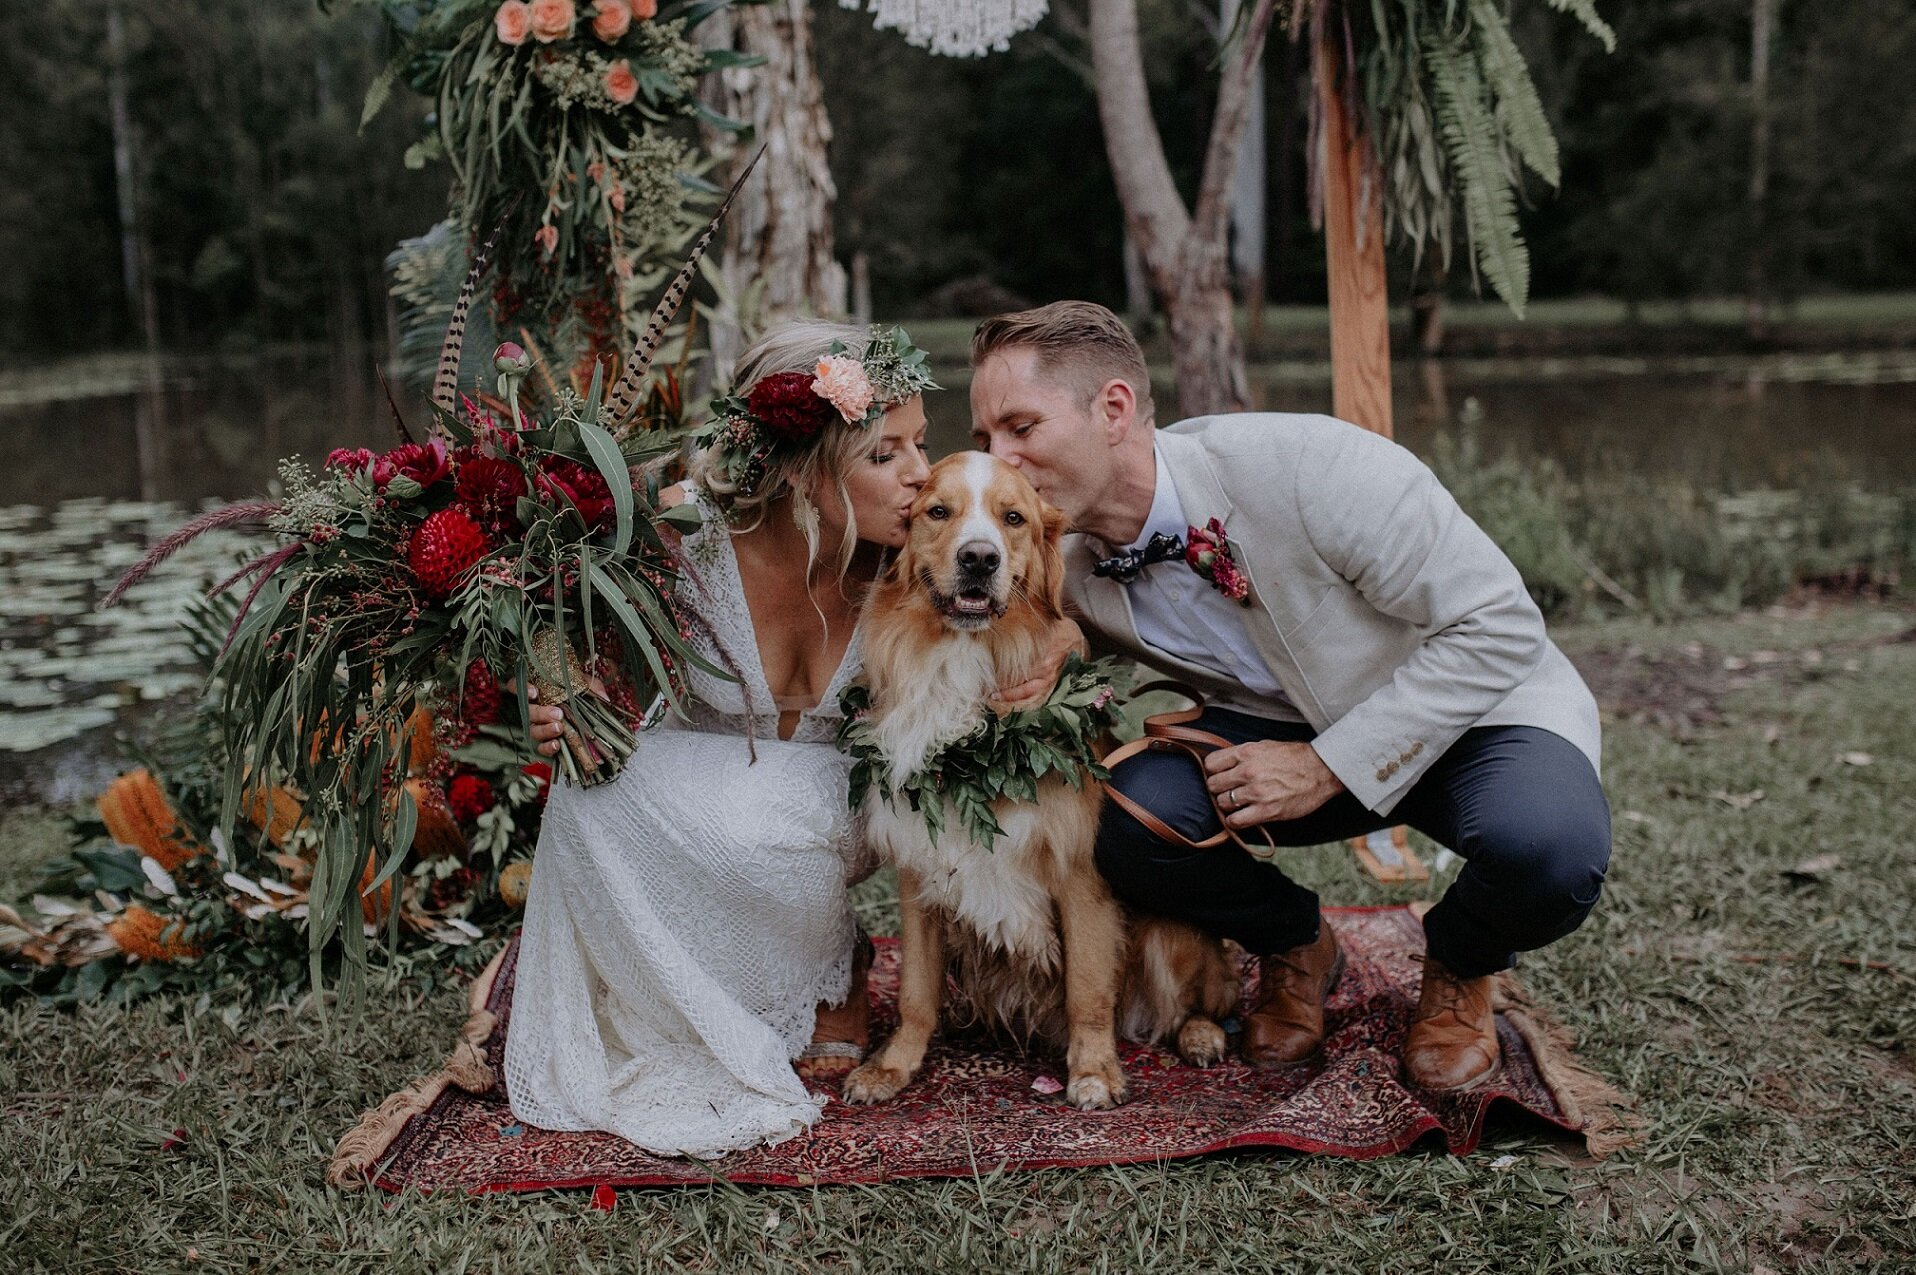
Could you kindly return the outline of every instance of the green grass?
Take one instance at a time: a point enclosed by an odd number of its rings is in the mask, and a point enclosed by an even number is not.
[[[0,1250],[5,1270],[249,1271],[736,1270],[1594,1271],[1890,1269],[1916,1249],[1916,890],[1910,847],[1916,773],[1907,706],[1916,702],[1916,643],[1889,640],[1916,622],[1911,611],[1851,606],[1813,615],[1753,614],[1668,629],[1633,620],[1564,630],[1563,644],[1618,686],[1675,663],[1727,685],[1718,722],[1678,733],[1629,719],[1608,722],[1607,772],[1618,825],[1615,862],[1605,902],[1584,930],[1525,963],[1523,976],[1582,1038],[1584,1056],[1639,1097],[1650,1127],[1643,1147],[1597,1164],[1524,1125],[1495,1126],[1482,1151],[1461,1161],[1426,1149],[1370,1163],[1262,1153],[1125,1169],[987,1175],[976,1180],[795,1191],[722,1188],[623,1192],[613,1213],[591,1211],[583,1193],[401,1199],[327,1189],[322,1173],[333,1142],[369,1104],[438,1063],[464,1013],[459,989],[388,989],[358,1021],[323,1023],[307,1008],[200,1005],[175,999],[60,1014],[18,1004],[0,1011]],[[1415,897],[1363,882],[1339,849],[1300,853],[1299,868],[1337,904]],[[16,812],[0,825],[0,883],[24,884],[23,866],[47,852],[49,817]],[[1784,870],[1825,851],[1842,859],[1821,881],[1793,884]],[[892,928],[882,882],[861,899],[868,918]]]

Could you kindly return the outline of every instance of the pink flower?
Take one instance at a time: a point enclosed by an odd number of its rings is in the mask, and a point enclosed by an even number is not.
[[[638,82],[627,60],[621,59],[610,64],[605,77],[605,88],[612,101],[621,106],[630,105],[638,94]]]
[[[504,0],[495,14],[495,27],[499,40],[507,45],[516,46],[523,44],[531,32],[532,22],[531,6],[523,0]]]
[[[607,189],[606,198],[607,202],[616,213],[623,213],[626,207],[627,197],[624,187],[618,184],[613,184]]]
[[[615,43],[627,33],[633,16],[632,10],[625,0],[596,0],[592,29],[599,39],[607,43]]]
[[[572,35],[576,19],[576,12],[573,0],[530,0],[531,34],[542,44],[568,38]]]
[[[656,15],[658,8],[657,0],[631,0],[630,6],[634,19],[640,21],[649,20]]]
[[[557,227],[550,224],[541,226],[535,233],[534,238],[535,242],[548,257],[556,252],[559,236]]]
[[[834,354],[821,359],[817,365],[815,378],[811,384],[812,391],[832,404],[847,423],[858,424],[864,420],[872,405],[875,392],[861,363],[850,355]]]
[[[1114,695],[1113,687],[1106,685],[1101,685],[1091,705],[1092,709],[1103,709],[1112,699]]]

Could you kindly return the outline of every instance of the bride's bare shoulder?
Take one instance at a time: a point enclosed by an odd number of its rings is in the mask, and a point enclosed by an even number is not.
[[[661,490],[659,494],[659,506],[663,509],[673,508],[686,502],[688,495],[685,484],[673,484]]]

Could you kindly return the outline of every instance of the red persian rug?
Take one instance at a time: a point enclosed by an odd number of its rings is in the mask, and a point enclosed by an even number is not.
[[[1476,1148],[1491,1110],[1505,1108],[1578,1136],[1593,1154],[1604,1155],[1632,1142],[1636,1123],[1625,1098],[1574,1058],[1568,1037],[1505,975],[1499,999],[1499,1028],[1505,1064],[1494,1084],[1466,1095],[1436,1095],[1408,1087],[1399,1076],[1399,1046],[1421,977],[1422,928],[1409,909],[1328,910],[1348,957],[1347,972],[1329,1004],[1330,1034],[1321,1060],[1293,1070],[1259,1072],[1235,1061],[1204,1071],[1186,1066],[1167,1050],[1126,1045],[1123,1054],[1132,1097],[1120,1110],[1089,1114],[1065,1106],[1054,1082],[1063,1079],[1062,1059],[1021,1054],[985,1037],[940,1037],[919,1080],[893,1103],[859,1109],[832,1100],[816,1127],[789,1142],[704,1162],[656,1157],[610,1134],[546,1132],[518,1122],[499,1081],[509,1020],[517,942],[508,946],[474,985],[472,1019],[445,1069],[387,1100],[341,1140],[328,1176],[336,1185],[485,1191],[693,1184],[724,1178],[736,1183],[787,1186],[972,1175],[993,1170],[1156,1162],[1237,1148],[1264,1147],[1365,1158],[1395,1153],[1430,1135],[1458,1155]],[[895,1023],[896,941],[881,939],[870,983],[876,1039],[882,1041]],[[1241,960],[1243,995],[1255,991],[1255,962]]]

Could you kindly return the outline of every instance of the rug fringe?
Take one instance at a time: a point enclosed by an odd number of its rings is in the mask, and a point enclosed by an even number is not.
[[[500,950],[468,991],[470,1012],[459,1039],[442,1068],[389,1097],[362,1116],[358,1123],[338,1141],[327,1172],[328,1184],[349,1189],[369,1185],[375,1169],[411,1118],[423,1112],[451,1085],[473,1094],[490,1090],[497,1076],[486,1060],[484,1049],[498,1019],[486,1006],[507,950]]]
[[[1500,977],[1497,1009],[1527,1042],[1541,1076],[1552,1091],[1569,1122],[1579,1128],[1591,1156],[1600,1160],[1642,1142],[1646,1123],[1635,1107],[1635,1101],[1575,1056],[1575,1035],[1532,999],[1527,989],[1509,972]]]

